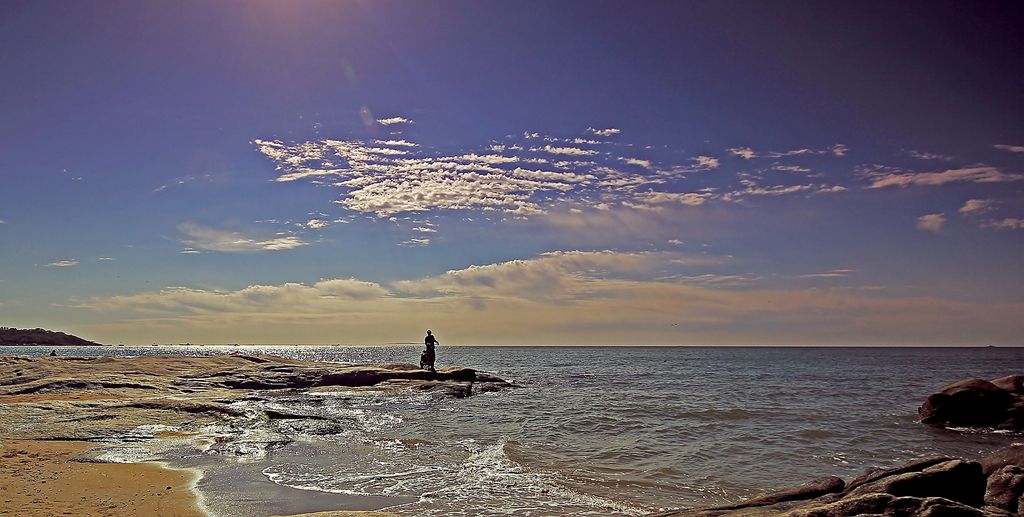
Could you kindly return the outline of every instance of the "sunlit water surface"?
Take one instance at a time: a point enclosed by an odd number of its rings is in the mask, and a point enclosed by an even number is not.
[[[262,475],[280,486],[360,496],[387,496],[393,512],[405,515],[637,515],[661,509],[733,502],[766,490],[798,484],[831,473],[848,479],[871,466],[892,466],[928,454],[974,457],[1024,438],[1014,434],[965,432],[929,427],[916,422],[916,409],[927,395],[946,383],[966,377],[992,378],[1024,371],[1024,348],[888,348],[440,347],[439,366],[460,365],[496,373],[524,387],[460,399],[428,394],[384,397],[341,390],[313,395],[268,395],[257,404],[319,416],[325,419],[291,420],[246,429],[254,438],[233,441],[234,454],[263,454]],[[352,363],[415,362],[419,346],[347,347],[315,346],[175,346],[167,347],[56,348],[61,355],[223,354],[232,349],[309,360]],[[291,444],[279,450],[245,450],[246,443],[263,444],[277,440]],[[48,353],[51,348],[0,348],[0,353]]]

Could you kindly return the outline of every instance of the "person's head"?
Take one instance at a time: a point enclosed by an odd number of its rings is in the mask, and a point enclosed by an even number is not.
[[[432,331],[430,330],[425,331],[427,332],[427,335],[431,335],[432,333]]]

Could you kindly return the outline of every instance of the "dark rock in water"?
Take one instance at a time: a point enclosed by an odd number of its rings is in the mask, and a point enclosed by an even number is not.
[[[1020,499],[1024,492],[1024,468],[1014,465],[1008,465],[989,475],[984,497],[985,504],[1003,509],[1012,512],[1018,512]]]
[[[1011,375],[992,380],[992,384],[1008,392],[1020,395],[1024,395],[1024,375]]]
[[[996,380],[999,384],[979,379],[965,379],[946,386],[929,396],[918,412],[923,423],[951,426],[982,427],[991,427],[1003,429],[1024,429],[1024,396],[1018,393],[1024,380],[1023,376],[1008,376]]]
[[[909,517],[1010,517],[1020,510],[1024,491],[1024,446],[1015,446],[997,451],[976,462],[953,458],[935,457],[922,459],[900,467],[867,472],[849,483],[843,491],[843,482],[837,478],[827,478],[799,487],[752,499],[738,504],[708,508],[669,511],[654,515],[662,517],[751,517],[774,516],[812,517],[884,516]]]

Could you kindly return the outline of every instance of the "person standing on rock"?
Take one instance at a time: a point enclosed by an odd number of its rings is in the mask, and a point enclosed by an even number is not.
[[[428,330],[424,340],[425,342],[425,349],[421,355],[420,364],[421,368],[427,368],[432,372],[436,371],[434,366],[435,360],[435,346],[439,344],[439,343],[433,335],[431,330]]]

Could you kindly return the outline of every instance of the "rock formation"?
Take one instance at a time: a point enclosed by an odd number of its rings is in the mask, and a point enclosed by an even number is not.
[[[1024,429],[1024,375],[1012,375],[989,381],[978,379],[966,379],[949,384],[927,398],[918,411],[922,423],[959,427],[969,427],[1020,430]]]
[[[39,328],[33,329],[20,329],[5,327],[0,327],[0,346],[38,345],[49,346],[102,346],[101,344],[90,341],[71,335],[61,332],[51,331]]]
[[[292,413],[262,402],[281,396],[299,397],[313,405],[323,397],[306,397],[304,392],[348,390],[403,392],[435,392],[443,396],[465,397],[476,393],[513,387],[511,383],[492,375],[466,368],[448,368],[433,372],[422,370],[411,364],[353,365],[311,362],[266,356],[221,355],[208,357],[148,356],[129,358],[105,357],[50,357],[0,356],[0,438],[102,440],[154,426],[173,426],[195,430],[206,424],[228,422],[269,421],[329,419],[323,415]]]
[[[860,515],[939,517],[1001,517],[1015,515],[1024,507],[1024,445],[1016,445],[997,451],[978,462],[946,457],[925,458],[900,467],[869,471],[847,484],[835,477],[826,478],[795,488],[755,498],[739,504],[709,508],[663,512],[657,517],[723,517],[783,515],[797,517],[842,517]]]

